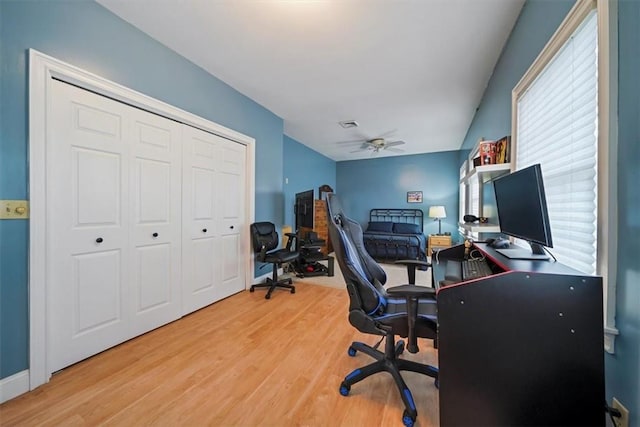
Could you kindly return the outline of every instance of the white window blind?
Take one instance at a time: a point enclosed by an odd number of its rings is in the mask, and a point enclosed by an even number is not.
[[[466,184],[462,182],[459,186],[459,222],[464,222],[463,218],[466,213],[466,197],[467,191]]]
[[[469,206],[468,213],[477,216],[481,216],[480,209],[480,186],[479,181],[477,175],[469,180],[468,186],[469,192]]]
[[[597,87],[597,16],[594,10],[586,18],[560,50],[517,101],[517,127],[516,168],[521,169],[536,163],[541,164],[554,246],[553,252],[559,261],[587,274],[594,274],[596,270],[597,228],[597,128],[598,124]]]

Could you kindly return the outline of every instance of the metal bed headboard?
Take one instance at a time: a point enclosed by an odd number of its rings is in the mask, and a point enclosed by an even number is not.
[[[383,209],[378,208],[370,210],[369,221],[377,221],[401,223],[419,224],[421,231],[423,228],[424,215],[422,210],[418,209]]]

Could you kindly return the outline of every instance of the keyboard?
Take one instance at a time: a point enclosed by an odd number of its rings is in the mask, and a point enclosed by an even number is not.
[[[455,283],[463,281],[470,280],[492,275],[493,273],[487,261],[483,259],[471,259],[462,261],[454,260],[447,260],[445,268],[445,280],[451,283]]]
[[[470,259],[462,262],[462,276],[463,280],[468,280],[475,279],[487,276],[494,274],[493,273],[489,265],[485,259]]]

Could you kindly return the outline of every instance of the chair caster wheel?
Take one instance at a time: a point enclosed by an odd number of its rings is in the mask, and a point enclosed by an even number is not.
[[[255,291],[255,287],[253,286],[251,286],[249,290],[250,292],[254,292]]]
[[[415,422],[415,417],[412,416],[405,410],[403,414],[403,416],[402,421],[405,426],[409,427],[413,427]]]
[[[396,343],[395,351],[396,355],[397,356],[402,355],[405,349],[405,345],[403,341],[402,340]]]
[[[342,396],[348,396],[350,391],[350,386],[347,385],[343,383],[344,384],[341,384],[339,391]]]
[[[357,352],[358,351],[351,346],[348,349],[348,355],[351,357],[355,357],[355,356]]]
[[[293,294],[295,294],[295,289],[291,289],[290,293]]]
[[[266,294],[265,297],[265,299],[268,299],[266,300],[270,299],[271,295],[270,294]]]

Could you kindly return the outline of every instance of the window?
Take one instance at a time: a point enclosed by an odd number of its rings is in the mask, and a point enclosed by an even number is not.
[[[615,205],[615,187],[610,181],[608,163],[615,149],[615,139],[609,125],[609,113],[614,104],[610,98],[609,69],[610,65],[609,16],[608,2],[589,0],[578,0],[561,26],[514,90],[512,100],[515,169],[521,169],[536,163],[541,163],[544,178],[547,202],[554,243],[553,253],[559,261],[586,274],[598,274],[603,276],[605,289],[605,327],[608,337],[605,341],[607,351],[613,352],[613,336],[618,333],[614,326],[615,314],[615,268],[608,260],[616,260],[610,249],[614,245],[615,225],[610,207]]]
[[[554,245],[554,254],[559,261],[586,274],[592,275],[596,273],[597,229],[597,132],[598,117],[597,102],[597,30],[596,13],[594,9],[565,43],[560,50],[525,91],[517,98],[517,134],[516,169],[521,169],[536,163],[541,163]]]
[[[471,158],[467,161],[465,161],[460,170],[459,199],[459,223],[464,224],[464,215],[472,215],[479,217],[483,215],[480,201],[482,197],[480,179],[477,173],[472,173],[467,170],[468,165],[473,163]],[[460,226],[459,231],[464,237],[479,240],[479,232]]]

